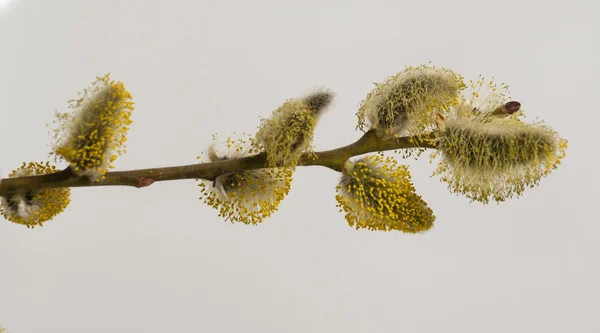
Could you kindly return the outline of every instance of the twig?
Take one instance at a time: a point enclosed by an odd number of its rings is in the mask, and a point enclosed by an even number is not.
[[[222,174],[264,168],[266,160],[266,155],[262,153],[253,156],[213,162],[171,167],[108,172],[105,179],[99,182],[91,182],[88,177],[75,175],[70,168],[52,174],[24,177],[2,179],[0,183],[0,196],[6,196],[18,190],[33,190],[45,188],[78,187],[105,186],[124,186],[145,187],[155,182],[188,179],[201,179],[212,180]],[[377,137],[374,131],[369,131],[354,143],[343,147],[331,150],[306,154],[300,157],[299,166],[323,166],[339,172],[348,158],[372,152],[412,148],[435,148],[433,141],[434,133],[419,137],[406,137],[386,139],[381,139]]]

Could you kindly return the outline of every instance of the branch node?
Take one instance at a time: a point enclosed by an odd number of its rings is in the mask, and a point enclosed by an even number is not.
[[[148,178],[140,177],[137,182],[136,187],[138,188],[147,187],[153,184],[155,181],[154,179]]]

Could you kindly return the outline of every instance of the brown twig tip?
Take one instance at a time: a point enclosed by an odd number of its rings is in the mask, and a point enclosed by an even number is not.
[[[517,101],[509,101],[511,102],[507,102],[502,109],[502,111],[506,114],[510,115],[515,113],[519,111],[521,106],[521,103]]]
[[[154,179],[148,178],[140,177],[137,182],[136,187],[140,188],[145,187],[152,185],[155,181]]]

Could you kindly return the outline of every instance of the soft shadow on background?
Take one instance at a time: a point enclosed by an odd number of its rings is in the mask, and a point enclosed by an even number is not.
[[[361,135],[355,131],[357,107],[376,82],[409,66],[432,62],[475,80],[479,73],[509,84],[514,98],[522,103],[529,119],[543,118],[570,142],[564,165],[518,200],[484,206],[448,193],[438,178],[428,178],[434,169],[426,155],[420,161],[408,161],[417,189],[438,216],[433,230],[421,235],[359,231],[350,228],[335,206],[336,172],[316,167],[298,169],[291,192],[276,214],[260,226],[230,225],[199,200],[200,192],[194,181],[158,183],[144,189],[122,188],[73,189],[71,207],[43,227],[32,230],[2,220],[0,224],[0,323],[12,333],[179,332],[596,332],[600,331],[597,315],[600,248],[598,158],[594,134],[600,120],[596,108],[599,70],[598,25],[591,1],[548,2],[506,1],[485,4],[480,1],[352,1],[314,0],[292,1],[144,1],[15,0],[0,13],[0,138],[4,144],[0,166],[4,177],[24,161],[46,160],[50,141],[46,124],[99,75],[109,72],[128,87],[137,103],[126,154],[116,161],[117,170],[193,163],[211,141],[212,133],[254,132],[261,116],[266,117],[286,99],[325,86],[337,92],[336,104],[323,118],[314,137],[317,149],[329,149],[352,142]]]

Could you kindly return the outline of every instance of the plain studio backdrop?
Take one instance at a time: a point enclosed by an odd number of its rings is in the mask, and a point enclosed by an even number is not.
[[[68,0],[14,0],[0,12],[0,138],[3,143],[0,164],[3,177],[26,161],[46,161],[51,141],[46,124],[97,77],[109,72],[130,90],[136,103],[126,154],[115,162],[118,170],[196,163],[196,157],[208,147],[214,133],[255,132],[260,117],[266,117],[285,100],[324,86],[337,92],[336,101],[317,128],[314,141],[318,151],[342,146],[358,139],[355,112],[375,83],[402,70],[404,66],[428,63],[455,70],[469,80],[481,75],[510,85],[513,98],[521,102],[530,120],[542,118],[570,142],[567,156],[560,168],[521,198],[485,206],[447,192],[445,184],[430,176],[434,169],[426,154],[420,161],[408,160],[416,188],[438,216],[434,228],[421,235],[353,230],[338,211],[334,196],[339,174],[321,167],[298,168],[290,194],[272,217],[259,226],[231,224],[199,200],[200,192],[194,180],[157,183],[148,188],[76,188],[68,209],[41,228],[29,229],[3,220],[0,224],[0,322],[10,333],[191,332],[598,332],[600,240],[597,137],[598,125],[599,27],[592,1],[460,1],[304,0],[300,1]]]

